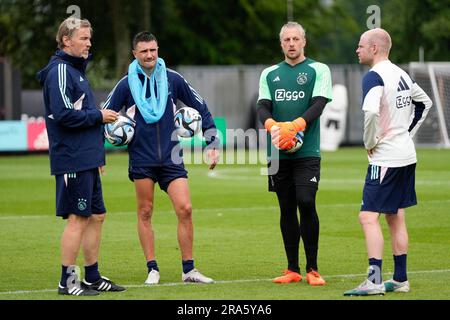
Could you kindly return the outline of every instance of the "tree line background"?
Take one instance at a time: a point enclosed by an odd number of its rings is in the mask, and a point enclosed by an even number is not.
[[[150,31],[158,38],[161,55],[169,66],[192,65],[275,64],[283,59],[279,43],[279,30],[286,21],[289,7],[294,20],[302,24],[307,32],[307,41],[306,55],[316,60],[329,64],[357,63],[355,51],[361,33],[367,30],[366,22],[370,15],[366,10],[369,5],[378,5],[381,9],[381,26],[389,31],[393,39],[392,62],[403,63],[419,60],[419,47],[423,47],[426,61],[448,61],[450,56],[450,0],[264,0],[96,0],[0,0],[0,57],[8,57],[21,72],[23,89],[39,88],[35,75],[46,63],[56,48],[55,36],[60,22],[72,14],[66,12],[69,5],[77,5],[81,10],[81,18],[86,18],[92,23],[94,31],[92,42],[94,58],[88,72],[90,81],[95,89],[110,89],[114,82],[124,75],[131,60],[131,42],[135,33],[144,30]]]

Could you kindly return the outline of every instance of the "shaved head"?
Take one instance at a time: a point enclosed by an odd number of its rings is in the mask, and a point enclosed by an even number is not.
[[[389,54],[392,44],[391,38],[388,32],[383,29],[379,28],[375,28],[367,31],[362,34],[356,52],[358,56],[360,64],[372,66],[381,61],[389,59]]]
[[[366,37],[369,43],[373,45],[373,44],[377,45],[380,51],[385,54],[389,54],[392,44],[391,38],[388,32],[383,29],[379,28],[375,28],[367,31],[362,35],[362,37]]]

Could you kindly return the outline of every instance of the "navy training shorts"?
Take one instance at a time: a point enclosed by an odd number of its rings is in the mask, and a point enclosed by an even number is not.
[[[169,165],[161,166],[137,167],[129,167],[129,178],[132,182],[136,179],[142,179],[149,178],[155,182],[159,184],[161,190],[167,192],[168,187],[171,182],[176,179],[181,178],[187,178],[187,172],[185,169],[184,164],[173,164]]]
[[[103,201],[102,188],[99,170],[99,168],[89,170],[75,173],[64,174],[55,176],[56,182],[56,215],[66,219],[71,214],[88,217],[92,214],[102,214],[107,212]]]
[[[361,207],[361,211],[367,211],[391,214],[396,214],[398,210],[412,206],[417,204],[417,200],[415,190],[415,173],[416,163],[404,167],[392,168],[370,165],[368,167],[363,193],[363,199]]]

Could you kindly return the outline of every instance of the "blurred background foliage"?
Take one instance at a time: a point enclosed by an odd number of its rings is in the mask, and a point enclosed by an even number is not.
[[[450,0],[289,0],[136,0],[132,1],[118,0],[79,0],[0,0],[0,55],[11,59],[15,67],[21,71],[23,88],[39,88],[35,73],[44,66],[56,48],[55,36],[60,22],[72,14],[67,12],[68,6],[75,5],[81,9],[81,17],[89,20],[94,28],[92,52],[95,58],[88,71],[90,81],[95,89],[110,89],[116,80],[125,74],[131,58],[131,42],[134,34],[143,30],[150,30],[159,40],[160,56],[164,58],[168,66],[192,65],[274,64],[283,59],[279,43],[279,30],[289,17],[303,25],[307,33],[307,56],[319,61],[331,64],[357,63],[355,51],[361,33],[367,30],[366,22],[371,14],[366,12],[369,5],[378,5],[381,10],[381,26],[390,32],[394,43],[391,58],[395,63],[406,63],[419,60],[419,48],[423,47],[426,61],[448,60],[450,53]]]

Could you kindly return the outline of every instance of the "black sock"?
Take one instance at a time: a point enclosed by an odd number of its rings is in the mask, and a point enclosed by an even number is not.
[[[186,274],[192,270],[194,269],[194,260],[184,260],[182,261],[183,273]]]
[[[62,271],[61,275],[60,284],[62,287],[67,287],[67,282],[69,275],[67,272],[68,266],[66,266],[62,265]]]
[[[381,284],[382,282],[382,260],[380,259],[370,258],[369,261],[369,266],[368,279],[374,283],[375,284]]]
[[[394,271],[393,280],[400,282],[408,281],[407,280],[407,272],[406,270],[407,254],[402,254],[404,255],[395,256],[394,254]]]
[[[98,264],[97,262],[89,266],[85,266],[85,280],[90,283],[93,283],[101,279],[101,277],[98,268]]]
[[[300,273],[299,262],[299,253],[300,231],[297,210],[297,205],[295,199],[295,192],[293,190],[285,192],[277,192],[280,209],[280,226],[286,255],[288,263],[288,269],[295,272]]]
[[[306,269],[308,273],[312,269],[318,271],[317,261],[319,234],[319,219],[317,214],[315,200],[317,189],[303,186],[296,186],[296,198],[299,210],[300,210],[300,232],[304,247],[306,259]]]
[[[63,287],[67,287],[69,283],[71,285],[76,285],[76,283],[80,281],[79,276],[78,278],[79,273],[77,269],[79,269],[77,265],[72,265],[66,266],[62,265],[61,271],[61,275],[60,284]]]
[[[152,260],[147,262],[148,273],[149,273],[153,270],[155,270],[159,272],[159,268],[158,268],[156,260]]]

